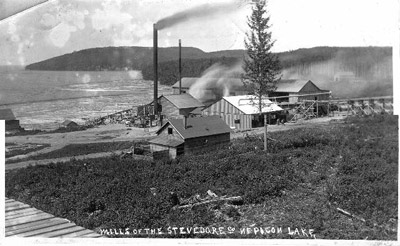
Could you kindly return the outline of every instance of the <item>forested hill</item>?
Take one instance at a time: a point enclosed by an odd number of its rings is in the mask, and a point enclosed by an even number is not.
[[[334,81],[361,82],[366,85],[366,82],[383,83],[387,87],[381,93],[385,94],[390,93],[392,82],[392,47],[316,47],[314,48],[300,49],[287,52],[277,53],[281,62],[283,78],[288,79],[309,79],[317,81],[321,84]],[[153,69],[152,61],[153,57],[152,48],[146,47],[108,47],[88,49],[71,53],[26,66],[26,69],[35,70],[69,70],[80,71],[121,70],[142,70],[143,79],[149,80],[153,79]],[[217,63],[230,67],[239,66],[245,54],[245,50],[228,50],[208,53],[194,47],[182,47],[183,77],[200,77],[206,69]],[[159,48],[159,78],[161,83],[170,85],[176,82],[178,77],[178,47]]]
[[[122,70],[126,69],[133,70],[140,70],[149,65],[152,65],[153,58],[152,47],[105,47],[103,48],[97,48],[87,49],[67,54],[52,58],[26,66],[26,69],[31,70],[45,70],[68,71],[90,71],[113,70]],[[189,47],[182,47],[182,59],[194,59],[213,58],[225,56],[243,57],[244,51],[236,51],[234,50],[214,52],[207,53],[197,48]],[[166,61],[177,60],[179,52],[177,47],[171,47],[169,48],[159,48],[159,52],[158,55],[160,63]]]

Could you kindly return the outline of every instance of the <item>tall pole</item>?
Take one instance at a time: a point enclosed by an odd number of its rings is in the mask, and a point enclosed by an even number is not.
[[[264,116],[264,151],[267,151],[267,124],[268,126],[267,121],[267,113],[265,113]]]
[[[154,115],[158,115],[158,31],[156,27],[156,24],[154,24],[153,27],[153,58],[154,78]]]
[[[179,39],[179,94],[183,93],[182,92],[182,88],[181,90],[182,85],[181,82],[182,74],[181,59],[181,39]]]

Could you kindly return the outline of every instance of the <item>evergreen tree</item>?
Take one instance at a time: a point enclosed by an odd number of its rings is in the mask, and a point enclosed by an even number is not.
[[[247,34],[247,38],[245,41],[245,46],[247,51],[247,55],[244,60],[244,73],[242,77],[243,82],[248,89],[255,96],[253,103],[258,108],[261,115],[262,108],[269,105],[263,105],[262,98],[268,97],[271,93],[276,90],[276,84],[280,79],[281,67],[277,56],[271,53],[271,49],[274,44],[271,33],[269,30],[271,26],[269,25],[270,18],[267,14],[266,5],[266,0],[259,0],[254,3],[251,16],[248,19],[248,25],[250,30]],[[267,150],[267,115],[264,113],[264,125],[265,129],[264,134],[264,149]]]

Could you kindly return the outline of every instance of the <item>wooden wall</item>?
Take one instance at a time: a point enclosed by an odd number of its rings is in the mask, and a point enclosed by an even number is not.
[[[151,143],[150,146],[150,150],[152,153],[162,151],[168,151],[170,160],[171,159],[175,159],[177,157],[178,153],[178,147],[180,147],[181,146],[176,147],[164,146]]]
[[[165,116],[166,119],[173,118],[178,118],[183,117],[183,116],[179,114],[179,109],[176,107],[164,97],[161,97],[160,102],[161,107],[162,105],[162,110],[161,114]]]
[[[314,94],[327,92],[329,91],[319,89],[319,88],[314,85],[313,83],[309,82],[305,84],[305,86],[299,91],[301,92],[295,94]],[[307,100],[325,100],[329,99],[329,94],[326,94],[322,95],[316,95],[303,97],[299,97],[298,100],[298,101]]]
[[[221,99],[221,100],[213,104],[207,108],[203,110],[202,114],[205,115],[217,115],[221,116],[225,123],[233,129],[242,130],[247,130],[251,129],[252,123],[252,115],[246,115],[224,99]],[[235,123],[235,120],[239,120],[240,123]]]
[[[20,128],[19,121],[20,120],[6,120],[5,123],[5,129],[6,131],[11,130],[16,130]]]
[[[185,139],[185,142],[177,147],[171,147],[155,144],[150,144],[150,148],[151,152],[164,151],[168,150],[171,158],[173,159],[177,156],[184,153],[190,153],[195,152],[204,148],[212,147],[214,145],[222,143],[230,143],[230,132],[227,133],[193,138]],[[171,126],[167,126],[158,136],[166,136],[171,139],[182,140],[182,138],[176,130],[172,128],[172,134],[168,134],[168,128]]]
[[[229,143],[230,141],[230,133],[226,133],[222,134],[215,135],[200,137],[187,139],[185,140],[184,149],[185,153],[188,153],[195,152],[204,148],[212,147],[214,145],[224,143]]]

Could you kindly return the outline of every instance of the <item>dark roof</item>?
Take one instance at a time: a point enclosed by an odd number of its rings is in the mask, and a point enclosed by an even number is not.
[[[280,80],[282,81],[278,82],[276,86],[277,86],[276,92],[293,92],[295,93],[300,92],[303,87],[308,83],[312,83],[315,87],[319,89],[311,80]]]
[[[16,119],[11,109],[0,109],[0,120],[14,120]]]
[[[157,131],[158,135],[167,125],[172,125],[175,130],[181,135],[183,139],[195,138],[205,136],[216,135],[226,133],[230,133],[231,131],[230,127],[222,120],[220,116],[214,115],[216,116],[198,117],[191,117],[187,118],[187,128],[185,129],[183,125],[183,119],[171,119],[162,127]]]
[[[170,138],[167,136],[162,136],[148,141],[150,142],[148,143],[154,144],[166,146],[172,147],[176,147],[180,145],[185,142],[182,140],[174,139]]]
[[[75,125],[79,125],[75,122],[70,120],[65,120],[62,124],[62,125],[67,126],[71,124]]]
[[[204,107],[204,104],[203,104],[188,93],[183,93],[185,94],[167,95],[163,95],[163,97],[164,97],[173,104],[179,109],[193,108]]]

